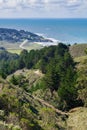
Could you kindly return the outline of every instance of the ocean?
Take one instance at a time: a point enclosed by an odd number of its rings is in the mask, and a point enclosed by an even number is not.
[[[28,31],[42,35],[46,37],[55,39],[61,42],[63,42],[67,44],[82,43],[87,43],[87,19],[0,19],[0,28],[9,28],[21,30],[25,30]]]

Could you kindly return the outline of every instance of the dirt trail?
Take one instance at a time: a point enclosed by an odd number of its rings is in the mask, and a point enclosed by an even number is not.
[[[46,106],[51,108],[56,112],[61,115],[67,115],[68,117],[68,113],[64,112],[60,111],[62,110],[57,109],[52,105],[48,103],[42,99],[41,99],[37,97],[33,96],[33,98],[37,100],[43,104],[43,105],[47,105]]]
[[[42,104],[48,107],[53,109],[54,111],[60,115],[64,115],[68,116],[69,114],[70,113],[64,112],[56,108],[55,107],[44,100],[30,94],[26,92],[26,94],[33,98],[33,99],[37,100]]]

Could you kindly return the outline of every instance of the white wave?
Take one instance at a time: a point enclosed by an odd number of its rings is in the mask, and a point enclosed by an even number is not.
[[[61,42],[61,41],[54,38],[50,38],[45,35],[46,34],[38,33],[34,33],[37,34],[39,36],[41,36],[45,39],[51,40],[51,41],[56,42],[59,43],[57,42]]]
[[[35,43],[40,45],[45,46],[57,45],[59,43],[57,42],[34,42],[35,45]]]
[[[57,45],[59,45],[57,44],[61,41],[53,38],[49,38],[45,36],[43,35],[45,34],[35,33],[37,35],[41,36],[45,39],[51,40],[53,42],[32,42],[32,45],[33,44],[38,44],[44,47],[46,46]],[[26,49],[24,46],[27,42],[31,43],[27,39],[25,40],[20,44],[20,48],[25,49]]]
[[[50,40],[52,40],[55,44],[55,42],[59,42],[61,41],[53,38],[46,38]]]
[[[35,45],[35,43],[40,45],[45,46],[58,45],[59,41],[60,42],[62,41],[52,38],[50,38],[44,35],[45,34],[38,33],[34,33],[36,34],[43,37],[45,39],[51,40],[53,42],[33,42]]]
[[[35,33],[36,35],[44,37],[44,34],[40,33]]]

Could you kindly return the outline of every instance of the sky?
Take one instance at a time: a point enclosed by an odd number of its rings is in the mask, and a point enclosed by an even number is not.
[[[0,0],[0,18],[87,18],[87,0]]]

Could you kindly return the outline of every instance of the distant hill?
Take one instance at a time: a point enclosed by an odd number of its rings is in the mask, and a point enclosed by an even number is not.
[[[4,28],[0,28],[0,41],[3,41],[11,43],[22,42],[26,39],[30,41],[31,42],[52,42],[52,40],[46,39],[43,37],[33,33],[26,31],[22,30],[10,29]]]
[[[70,51],[71,55],[75,58],[76,57],[85,56],[86,55],[85,52],[86,47],[87,49],[87,44],[78,44],[70,46]]]

